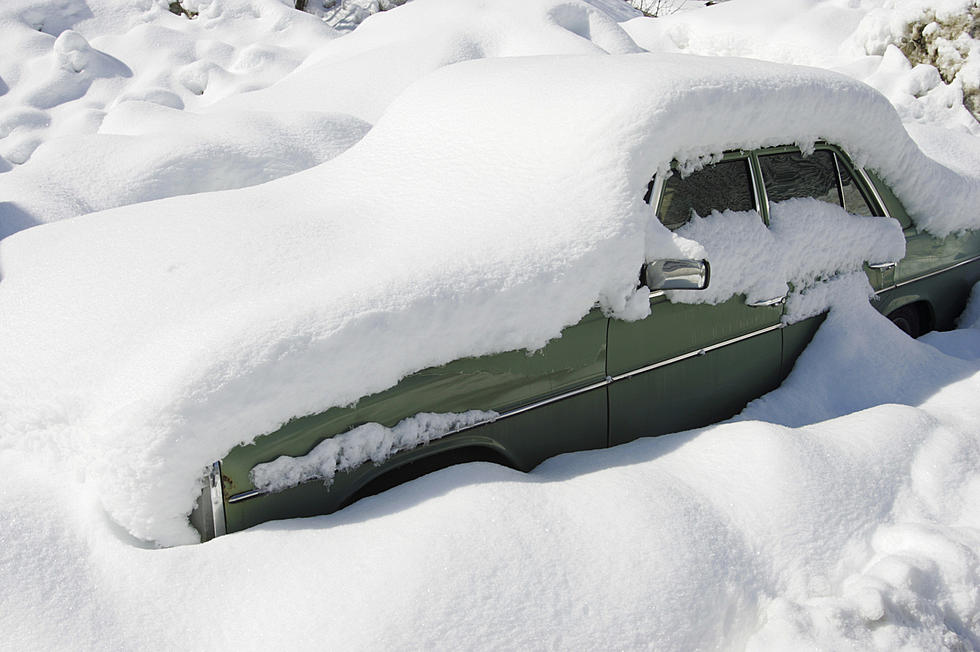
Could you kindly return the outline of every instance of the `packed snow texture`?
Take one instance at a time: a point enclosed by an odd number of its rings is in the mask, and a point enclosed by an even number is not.
[[[596,6],[579,0],[508,0],[448,2],[444,0],[414,1],[394,11],[377,13],[350,34],[315,50],[295,71],[271,88],[230,97],[220,105],[274,111],[284,102],[298,109],[349,113],[374,124],[388,106],[411,83],[444,66],[473,59],[558,54],[623,54],[643,51],[615,21]],[[603,5],[617,0],[601,0]],[[324,90],[311,93],[311,88]]]
[[[24,228],[116,206],[169,196],[256,184],[324,162],[357,141],[371,126],[358,119],[337,113],[306,111],[280,104],[275,111],[222,110],[212,107],[221,98],[270,85],[294,68],[316,48],[336,38],[336,34],[312,16],[295,11],[277,0],[192,0],[183,4],[200,12],[194,20],[172,14],[164,0],[129,3],[106,0],[6,0],[0,8],[0,41],[12,54],[0,57],[0,238]]]
[[[9,648],[181,649],[204,641],[249,649],[286,648],[393,649],[409,648],[608,649],[970,650],[980,646],[980,474],[980,402],[980,330],[971,328],[909,340],[858,296],[832,312],[784,387],[752,406],[742,421],[551,459],[527,475],[483,462],[453,467],[365,500],[331,516],[270,523],[201,545],[159,550],[141,550],[107,523],[94,495],[41,468],[25,452],[0,448],[0,513],[4,545],[0,546],[0,629]],[[799,405],[808,410],[792,425],[784,421]],[[895,373],[894,382],[882,382],[882,373]],[[976,301],[965,314],[980,315]]]
[[[830,308],[835,292],[813,292],[813,285],[836,283],[840,275],[857,274],[867,288],[866,296],[874,293],[862,271],[864,262],[898,261],[905,255],[905,239],[899,224],[890,218],[850,215],[838,206],[810,198],[797,198],[772,204],[768,229],[756,211],[713,213],[706,217],[696,216],[676,231],[675,238],[686,258],[710,260],[712,281],[707,289],[698,292],[668,291],[670,301],[693,303],[721,303],[736,294],[746,294],[746,301],[753,302],[789,296],[789,309],[783,319],[790,323],[818,314]],[[801,302],[804,292],[813,298],[819,294],[824,300]]]
[[[323,19],[325,23],[340,31],[348,31],[357,27],[369,17],[381,11],[387,10],[406,3],[412,0],[307,0],[304,10]],[[590,0],[590,4],[602,10],[605,15],[617,21],[624,21],[642,14],[622,0]]]
[[[965,30],[950,42],[935,39],[941,54],[937,61],[948,72],[957,72],[948,84],[935,66],[924,63],[913,65],[897,46],[910,37],[909,24],[918,24],[933,32],[938,26],[936,21],[947,21],[953,16],[965,16],[976,0],[737,0],[695,11],[683,11],[655,20],[639,18],[621,24],[637,44],[650,51],[671,51],[710,55],[740,56],[833,69],[852,76],[877,88],[889,98],[905,122],[929,123],[980,136],[980,124],[963,105],[964,89],[976,89],[980,83],[980,39],[966,18]]]
[[[733,148],[829,139],[891,180],[924,226],[940,229],[964,227],[975,221],[980,185],[925,158],[908,138],[889,103],[869,87],[834,73],[744,60],[641,54],[637,55],[485,59],[446,67],[410,87],[359,143],[325,164],[257,186],[135,204],[22,231],[0,242],[0,307],[5,317],[0,352],[4,439],[19,447],[43,448],[83,471],[99,491],[112,518],[138,537],[173,545],[196,537],[185,520],[198,490],[200,469],[235,446],[298,416],[345,404],[391,386],[408,373],[470,355],[542,346],[600,302],[609,310],[636,319],[647,310],[635,291],[637,271],[645,259],[679,257],[677,240],[656,222],[642,197],[651,174],[673,160]],[[730,105],[726,121],[710,119],[720,101]]]
[[[447,413],[422,413],[406,418],[390,429],[378,423],[367,423],[323,441],[307,454],[299,457],[281,456],[273,461],[255,466],[250,474],[254,487],[262,491],[275,492],[312,480],[321,480],[329,484],[337,472],[356,468],[369,461],[379,464],[398,451],[412,449],[471,426],[494,421],[499,414],[493,412],[474,410],[459,414]]]
[[[633,287],[642,261],[717,246],[711,238],[682,240],[658,226],[641,198],[651,174],[675,160],[702,162],[729,148],[834,141],[892,185],[920,227],[939,235],[978,224],[980,160],[976,124],[959,103],[972,67],[947,84],[929,67],[912,66],[893,46],[906,17],[928,6],[879,0],[738,0],[661,19],[624,20],[605,0],[419,0],[373,17],[344,37],[285,0],[184,0],[197,18],[172,15],[164,0],[6,0],[0,8],[0,238],[0,294],[0,631],[10,648],[187,648],[202,640],[247,647],[309,647],[327,639],[338,647],[522,647],[787,648],[980,648],[978,569],[980,313],[975,296],[956,331],[909,341],[869,306],[858,259],[892,251],[892,236],[833,211],[816,217],[875,243],[838,242],[806,268],[765,257],[789,281],[799,275],[814,284],[789,298],[791,314],[834,307],[784,387],[752,404],[736,423],[551,460],[528,476],[484,464],[452,468],[325,518],[269,524],[198,546],[142,549],[197,540],[186,521],[204,465],[291,417],[349,403],[416,370],[467,355],[541,346],[599,302],[614,315],[642,318],[648,302]],[[638,54],[642,50],[747,56],[835,69],[845,75],[734,59]],[[789,215],[764,236],[791,246],[815,234]],[[756,276],[734,272],[727,291],[766,293]],[[964,3],[944,0],[927,4],[946,12]]]

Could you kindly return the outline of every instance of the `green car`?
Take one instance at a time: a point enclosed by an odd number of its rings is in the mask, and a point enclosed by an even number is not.
[[[735,415],[751,400],[779,386],[825,317],[819,315],[788,324],[784,295],[751,302],[742,294],[716,305],[670,301],[666,292],[700,292],[711,285],[711,260],[657,260],[637,270],[639,284],[649,288],[650,317],[632,322],[611,318],[596,308],[542,349],[459,360],[410,375],[390,389],[361,399],[358,404],[292,420],[280,429],[237,448],[212,465],[206,486],[191,519],[204,540],[271,520],[327,514],[360,499],[435,470],[469,461],[488,461],[528,471],[547,458],[566,452],[612,446],[636,439],[703,426]],[[966,231],[938,239],[918,230],[895,195],[873,172],[856,167],[839,147],[821,143],[806,156],[793,146],[733,152],[693,173],[654,176],[645,198],[667,228],[679,230],[697,213],[754,210],[768,226],[773,203],[805,196],[834,204],[855,215],[884,216],[898,221],[906,240],[906,255],[900,260],[867,261],[865,270],[877,296],[874,306],[913,338],[932,329],[950,329],[963,307],[972,286],[980,280],[980,232]],[[344,436],[356,428],[359,434],[396,433],[383,455],[359,455]],[[288,482],[268,483],[269,470],[285,473]],[[411,430],[415,437],[398,441],[399,428]],[[315,472],[325,463],[330,473]]]

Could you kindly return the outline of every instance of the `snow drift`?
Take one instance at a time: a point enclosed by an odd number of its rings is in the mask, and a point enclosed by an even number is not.
[[[293,417],[344,404],[392,385],[408,373],[460,357],[541,346],[584,315],[598,299],[611,312],[642,317],[645,301],[633,301],[636,273],[645,257],[672,257],[679,243],[654,220],[641,198],[651,174],[674,158],[693,158],[731,148],[831,140],[889,180],[923,226],[942,232],[974,224],[979,183],[941,167],[918,152],[884,97],[858,82],[829,72],[742,60],[680,56],[633,55],[484,60],[447,67],[411,87],[357,145],[326,164],[253,188],[181,197],[116,209],[21,232],[0,243],[0,308],[4,315],[0,361],[5,372],[0,389],[5,445],[46,449],[70,461],[96,483],[109,514],[136,536],[170,544],[193,540],[187,520],[203,465]]]

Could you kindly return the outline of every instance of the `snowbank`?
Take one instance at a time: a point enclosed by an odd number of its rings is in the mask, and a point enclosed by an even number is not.
[[[695,649],[803,649],[924,650],[978,647],[980,447],[976,425],[980,419],[980,331],[973,329],[930,335],[927,342],[908,339],[858,297],[829,319],[788,380],[794,391],[855,393],[877,405],[837,417],[855,404],[820,403],[796,428],[749,420],[551,459],[527,475],[485,463],[453,467],[371,498],[331,516],[272,523],[196,546],[146,551],[108,530],[96,498],[37,468],[31,457],[0,448],[0,520],[5,529],[0,554],[0,623],[6,644],[15,648],[186,648],[201,642],[255,649],[272,647],[366,649],[435,648],[482,649],[490,642],[502,648],[650,648],[677,652]],[[798,404],[781,389],[753,408],[755,419],[791,414]],[[895,383],[874,382],[879,365],[905,359],[914,361]],[[953,340],[972,345],[973,357],[940,353]]]
[[[980,124],[963,105],[965,88],[974,93],[980,84],[980,40],[970,36],[967,12],[974,0],[739,0],[692,11],[684,11],[656,19],[638,18],[621,24],[637,44],[650,51],[686,52],[693,54],[751,57],[770,61],[823,67],[844,73],[870,84],[888,97],[905,122],[938,125],[961,132],[980,135]],[[952,40],[936,37],[937,62],[952,79],[944,80],[935,66],[924,63],[913,65],[896,46],[912,36],[908,25],[917,24],[928,32],[939,32],[937,21],[948,21],[959,15],[962,33]]]
[[[172,198],[30,229],[0,242],[0,630],[12,649],[176,649],[212,646],[364,649],[438,647],[574,648],[737,649],[980,649],[979,504],[980,287],[955,331],[908,340],[868,306],[866,281],[846,269],[892,245],[866,221],[873,243],[840,241],[809,269],[777,263],[785,276],[840,274],[797,300],[836,306],[783,388],[751,405],[737,422],[550,460],[528,475],[478,463],[447,469],[327,517],[272,523],[201,545],[158,550],[131,535],[170,543],[193,539],[184,522],[201,466],[280,420],[390,385],[400,374],[465,353],[539,346],[601,298],[607,306],[639,317],[644,300],[627,297],[643,255],[715,244],[668,237],[638,199],[650,173],[676,156],[691,162],[730,146],[826,138],[843,144],[891,177],[926,226],[940,232],[968,222],[975,184],[921,158],[880,96],[837,76],[739,61],[603,56],[637,49],[598,2],[423,0],[370,20],[345,38],[275,0],[184,0],[199,18],[173,17],[162,0],[6,0],[0,10],[0,212],[16,229],[126,202],[257,183],[331,157],[358,138],[370,120],[388,111],[370,137],[325,165],[250,189]],[[969,178],[980,170],[977,144],[936,126],[968,130],[951,85],[893,55],[890,17],[921,2],[735,0],[684,16],[625,24],[644,47],[754,56],[832,66],[883,89],[926,152]],[[418,84],[388,110],[403,89],[439,66],[477,57],[544,53],[598,54],[592,61],[543,59],[458,65]],[[666,28],[677,43],[641,38],[640,26]],[[307,60],[279,89],[233,96],[272,84]],[[847,224],[846,215],[825,209],[825,224]],[[763,289],[748,275],[728,289]],[[792,243],[809,231],[792,227],[781,242]]]
[[[106,116],[97,134],[63,136],[40,145],[29,162],[0,176],[0,195],[14,201],[0,203],[0,238],[38,223],[51,222],[101,210],[166,197],[254,185],[317,165],[344,151],[363,136],[371,126],[349,115],[303,112],[226,111],[215,114],[196,114],[146,102],[128,101]]]
[[[349,35],[316,49],[299,68],[272,88],[228,98],[220,105],[274,111],[284,102],[297,109],[348,113],[374,124],[388,106],[408,85],[441,67],[472,59],[558,54],[623,54],[643,51],[603,8],[619,0],[600,0],[594,4],[578,0],[511,0],[477,1],[416,0],[396,10],[373,15]],[[633,14],[627,6],[624,13]]]
[[[6,0],[0,10],[0,176],[0,238],[27,227],[119,205],[174,195],[254,184],[323,162],[356,141],[369,125],[344,115],[305,112],[280,104],[273,113],[209,110],[207,115],[196,115],[224,97],[268,86],[292,70],[316,48],[333,40],[337,34],[312,16],[294,11],[278,0],[192,0],[184,4],[199,13],[193,20],[170,13],[167,1],[67,0],[60,1]]]
[[[633,301],[636,273],[645,257],[676,257],[679,242],[655,222],[642,198],[650,174],[670,161],[728,149],[827,139],[842,145],[893,183],[923,226],[943,231],[973,224],[979,185],[926,159],[907,137],[888,101],[858,82],[828,72],[742,60],[665,55],[630,55],[483,60],[447,67],[411,86],[361,142],[325,165],[242,190],[184,196],[107,211],[20,232],[0,243],[0,308],[5,316],[0,351],[4,441],[13,446],[42,446],[80,469],[97,485],[110,515],[136,536],[170,544],[194,538],[185,518],[193,503],[202,466],[292,417],[343,405],[392,385],[408,373],[460,357],[541,346],[584,315],[598,299],[612,312],[642,317],[645,301]],[[726,107],[726,120],[714,119],[720,106]]]

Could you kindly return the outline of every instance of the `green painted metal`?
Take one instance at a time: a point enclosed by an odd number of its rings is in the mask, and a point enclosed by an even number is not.
[[[234,532],[265,521],[330,513],[392,476],[432,461],[431,467],[483,458],[526,470],[559,453],[618,444],[632,439],[697,427],[732,416],[750,400],[776,387],[787,374],[826,316],[822,315],[780,328],[783,306],[750,307],[741,295],[717,306],[668,302],[662,293],[653,293],[649,318],[634,322],[611,320],[596,309],[535,354],[518,351],[461,360],[412,374],[390,389],[361,399],[358,404],[292,420],[278,430],[230,452],[221,462],[226,530]],[[248,473],[256,465],[283,455],[302,456],[326,439],[369,421],[390,426],[420,412],[462,412],[475,409],[516,414],[397,454],[382,464],[369,463],[338,475],[329,487],[320,482],[309,482],[285,491],[230,503],[228,498],[252,489]],[[925,305],[937,328],[951,328],[973,284],[980,281],[980,261],[966,262],[980,255],[980,232],[969,232],[938,239],[917,231],[899,199],[871,172],[869,178],[888,213],[902,224],[907,238],[907,254],[894,270],[865,269],[879,296],[874,306],[885,315],[913,302]],[[754,172],[760,217],[768,224],[769,209],[757,155],[795,150],[789,146],[764,150],[728,152],[724,159],[747,158]],[[865,183],[843,151],[831,145],[817,145],[835,151],[861,187]],[[871,205],[879,203],[865,186]]]
[[[745,304],[744,296],[737,296],[719,305],[673,303],[660,296],[651,299],[651,314],[647,319],[631,322],[612,320],[609,329],[608,363],[610,374],[614,376],[691,353],[695,354],[609,385],[609,443],[614,446],[640,437],[674,432],[708,424],[734,415],[751,399],[777,386],[780,372],[781,339],[779,330],[769,330],[779,325],[783,307],[750,307]],[[702,349],[727,342],[731,343],[702,353]]]
[[[253,489],[248,474],[256,464],[270,461],[282,455],[303,456],[325,439],[370,421],[389,426],[420,412],[463,412],[474,409],[504,412],[604,380],[607,318],[595,309],[578,324],[564,330],[563,335],[536,352],[514,351],[491,356],[463,359],[408,376],[389,390],[361,399],[355,406],[330,409],[324,413],[292,420],[276,432],[257,438],[253,444],[234,449],[222,462],[223,488],[225,498]],[[438,440],[420,449],[398,453],[381,465],[366,464],[353,471],[338,474],[329,489],[317,481],[278,493],[226,504],[226,531],[233,532],[270,519],[328,513],[342,506],[349,497],[382,474],[428,455],[475,448],[527,471],[545,458],[566,451],[600,447],[606,444],[606,404],[604,388]]]

